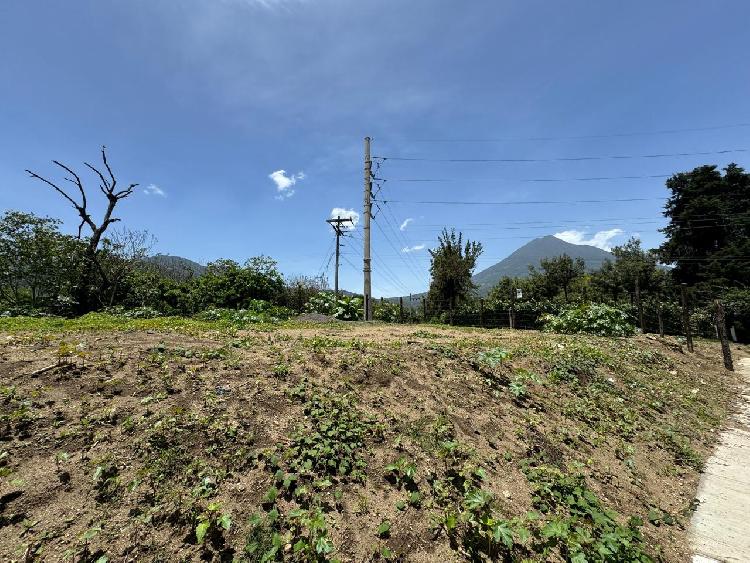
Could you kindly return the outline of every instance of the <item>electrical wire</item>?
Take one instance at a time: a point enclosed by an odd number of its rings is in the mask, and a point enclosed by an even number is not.
[[[640,155],[605,155],[549,158],[444,158],[377,156],[371,158],[383,161],[435,162],[454,163],[534,163],[557,162],[577,162],[611,160],[652,159],[678,157],[719,155],[737,153],[745,153],[749,149],[743,148],[736,148],[713,151],[683,152],[671,153],[659,153]]]
[[[441,143],[486,143],[516,141],[545,141],[568,140],[596,139],[630,137],[667,135],[684,133],[713,131],[740,128],[745,128],[750,127],[750,123],[742,123],[675,129],[669,129],[649,131],[583,135],[567,136],[510,137],[487,138],[441,139],[433,139],[425,138],[415,139],[410,142]]]

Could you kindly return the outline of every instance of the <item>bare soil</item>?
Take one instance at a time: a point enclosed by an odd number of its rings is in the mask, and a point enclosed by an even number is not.
[[[676,340],[642,336],[626,339],[563,336],[526,331],[455,329],[426,326],[340,324],[194,336],[170,332],[97,332],[0,334],[0,561],[209,561],[256,560],[244,554],[253,513],[263,513],[263,497],[274,481],[268,456],[291,445],[296,432],[310,425],[309,413],[292,391],[303,386],[349,398],[362,417],[377,425],[361,454],[366,464],[364,480],[331,478],[334,486],[321,492],[334,556],[342,561],[369,561],[383,557],[384,548],[403,561],[461,561],[467,552],[433,531],[434,518],[441,512],[428,497],[428,483],[448,470],[435,442],[440,426],[471,453],[471,461],[485,473],[482,487],[493,494],[500,512],[509,519],[532,510],[532,488],[524,471],[527,463],[543,463],[582,475],[600,501],[623,517],[641,516],[647,552],[657,561],[687,561],[690,554],[686,530],[703,460],[708,456],[730,411],[739,380],[723,368],[717,343],[697,341],[695,354],[686,354]],[[388,480],[386,466],[402,456],[416,463],[416,485],[426,498],[420,507],[401,505],[407,493]],[[209,542],[198,543],[194,527],[212,503],[231,518],[231,527]],[[509,350],[511,357],[493,366],[479,360],[482,351]],[[511,392],[510,383],[531,372],[520,397]],[[671,516],[671,524],[648,521],[654,509]],[[282,514],[294,509],[293,498],[276,503]],[[391,532],[380,538],[376,529],[386,519]],[[566,364],[563,358],[573,349],[581,353]],[[282,547],[288,559],[293,557],[291,546]]]

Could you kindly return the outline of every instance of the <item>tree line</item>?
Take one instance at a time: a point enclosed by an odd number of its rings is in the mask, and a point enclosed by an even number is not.
[[[681,285],[686,284],[699,331],[708,334],[713,332],[712,312],[714,299],[724,300],[729,312],[729,321],[741,339],[750,340],[750,212],[750,175],[737,165],[731,164],[721,171],[715,166],[701,166],[691,171],[676,174],[667,180],[666,187],[670,193],[663,213],[669,222],[663,230],[665,241],[658,249],[644,249],[637,238],[632,238],[625,243],[612,249],[613,259],[606,261],[597,271],[587,272],[583,260],[564,255],[542,259],[538,267],[531,266],[527,277],[501,279],[484,300],[478,300],[471,278],[482,249],[481,243],[463,240],[461,233],[445,230],[439,235],[437,248],[431,251],[431,283],[425,308],[428,317],[458,324],[475,324],[483,316],[483,324],[491,324],[493,319],[507,325],[515,315],[523,326],[536,327],[541,316],[583,303],[606,303],[626,310],[642,329],[654,331],[657,323],[666,324],[674,331],[679,331]]]
[[[507,318],[519,326],[537,327],[540,316],[583,303],[606,303],[627,311],[643,328],[652,329],[656,318],[678,326],[680,284],[689,284],[692,305],[697,312],[719,297],[727,303],[732,324],[747,340],[750,324],[750,234],[750,175],[733,163],[721,171],[715,166],[703,166],[671,176],[665,183],[670,195],[663,212],[669,223],[663,230],[665,241],[658,249],[644,249],[636,238],[612,249],[613,258],[596,271],[588,272],[582,260],[565,255],[543,259],[526,277],[502,279],[482,301],[477,298],[471,278],[483,249],[481,242],[465,240],[462,233],[445,229],[431,251],[431,283],[421,315],[384,303],[378,316],[384,320],[416,318],[476,325],[477,316],[485,315],[486,320]],[[60,220],[17,211],[6,211],[0,218],[0,312],[7,314],[35,314],[79,315],[109,308],[149,308],[160,314],[191,314],[211,308],[246,308],[258,300],[299,312],[328,286],[324,278],[301,276],[286,280],[271,257],[256,256],[241,264],[231,260],[216,260],[200,275],[149,258],[154,239],[146,232],[117,227],[119,205],[134,193],[137,183],[120,184],[108,160],[105,147],[101,150],[101,166],[84,163],[99,186],[92,191],[72,167],[54,160],[67,184],[27,171],[31,177],[59,194],[62,201],[74,209],[80,220],[76,235],[62,233]],[[100,193],[107,205],[100,217],[93,217],[89,200]],[[330,309],[342,306],[331,301]]]
[[[71,316],[111,308],[148,308],[161,314],[192,314],[210,308],[247,308],[256,300],[300,312],[311,296],[328,287],[325,278],[301,276],[285,279],[273,259],[266,256],[251,257],[243,265],[226,258],[210,263],[200,277],[166,263],[149,259],[154,240],[147,232],[114,227],[120,220],[116,215],[121,202],[133,194],[137,184],[131,183],[121,187],[102,147],[100,166],[84,163],[91,172],[106,203],[105,210],[99,218],[93,216],[90,203],[97,191],[88,189],[81,176],[73,168],[58,161],[52,161],[63,172],[63,178],[72,188],[28,170],[29,175],[55,191],[75,210],[80,220],[76,235],[62,233],[60,220],[18,211],[6,211],[0,218],[0,312],[8,315],[44,313]]]

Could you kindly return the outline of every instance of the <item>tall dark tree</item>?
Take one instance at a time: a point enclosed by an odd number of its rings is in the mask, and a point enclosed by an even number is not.
[[[106,148],[102,146],[101,155],[106,174],[87,162],[83,163],[98,177],[100,190],[106,198],[107,204],[102,218],[97,222],[92,218],[88,205],[87,194],[80,176],[69,167],[56,160],[51,161],[68,174],[64,179],[72,184],[78,193],[71,194],[57,184],[28,169],[26,171],[31,177],[39,180],[51,187],[73,206],[81,220],[78,229],[78,238],[81,239],[84,226],[90,228],[90,233],[86,240],[74,296],[76,300],[76,312],[85,313],[95,308],[96,304],[95,296],[98,291],[109,286],[110,281],[98,255],[99,247],[105,233],[112,223],[120,221],[113,214],[118,203],[131,195],[138,184],[133,183],[119,190],[117,181],[107,159]]]
[[[466,299],[475,287],[471,279],[478,258],[482,252],[482,244],[474,241],[463,241],[462,233],[456,233],[455,228],[450,231],[444,229],[438,238],[439,246],[435,249],[430,249],[431,259],[431,281],[428,294],[428,298],[434,310],[441,311],[454,307],[462,300]]]
[[[671,193],[663,214],[671,221],[663,230],[667,239],[659,250],[662,261],[675,264],[673,274],[678,282],[728,287],[747,284],[750,279],[750,186],[750,175],[737,165],[729,164],[722,175],[716,166],[701,166],[689,172],[679,173],[667,180],[666,184]]]

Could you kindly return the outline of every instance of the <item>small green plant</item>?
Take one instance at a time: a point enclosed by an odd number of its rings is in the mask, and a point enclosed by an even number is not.
[[[223,531],[227,531],[231,528],[232,522],[231,516],[227,513],[221,512],[221,505],[218,503],[212,503],[197,517],[197,522],[194,529],[197,543],[202,545],[208,541],[218,545],[223,544]]]
[[[402,456],[394,462],[386,466],[385,469],[387,473],[386,478],[394,483],[399,488],[405,485],[408,488],[414,488],[415,484],[414,479],[417,468],[415,463],[407,461],[405,457]]]
[[[116,496],[119,489],[120,481],[118,474],[118,469],[116,465],[109,460],[104,460],[95,467],[93,476],[94,486],[96,490],[96,500],[100,502],[105,502],[111,500]]]
[[[477,359],[479,363],[487,366],[493,368],[501,364],[510,359],[512,354],[507,350],[500,348],[491,348],[478,354]]]
[[[388,520],[382,520],[377,529],[377,536],[380,538],[386,538],[390,536],[391,524]]]

